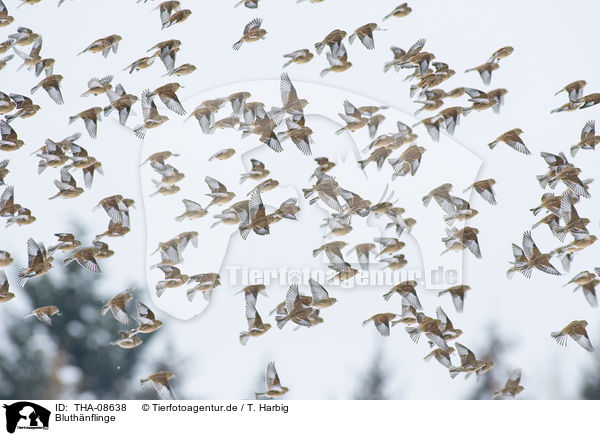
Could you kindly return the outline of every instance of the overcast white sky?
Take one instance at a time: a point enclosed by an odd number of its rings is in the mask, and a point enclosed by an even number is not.
[[[569,81],[586,79],[588,93],[598,91],[595,20],[600,4],[572,1],[569,15],[551,3],[507,1],[492,8],[483,1],[413,2],[411,16],[384,22],[387,31],[375,33],[375,51],[368,51],[357,42],[347,46],[353,69],[319,78],[319,71],[327,66],[324,54],[305,65],[293,65],[287,69],[301,97],[309,99],[307,123],[315,130],[314,156],[325,155],[340,162],[335,174],[342,185],[376,202],[390,170],[378,174],[371,163],[364,176],[354,165],[351,151],[368,145],[367,133],[334,136],[344,98],[356,104],[385,104],[390,106],[380,133],[393,130],[397,119],[412,124],[417,106],[410,99],[403,73],[382,73],[383,63],[391,59],[390,44],[407,48],[420,38],[428,39],[425,48],[458,72],[442,86],[446,91],[463,85],[487,90],[502,87],[509,91],[500,115],[489,111],[471,114],[457,127],[455,136],[433,143],[421,127],[417,143],[428,149],[416,178],[398,178],[392,185],[401,206],[418,221],[405,252],[413,268],[439,263],[450,269],[462,263],[459,255],[435,258],[442,249],[442,210],[432,205],[426,210],[418,199],[442,182],[454,182],[456,194],[477,178],[496,178],[497,207],[474,196],[471,204],[481,213],[470,224],[479,228],[483,260],[465,256],[462,280],[471,286],[463,314],[457,314],[448,298],[438,298],[436,292],[420,291],[421,300],[428,315],[441,303],[455,325],[465,332],[460,341],[476,353],[486,348],[487,327],[494,324],[512,346],[504,356],[500,379],[514,367],[523,368],[524,399],[575,398],[581,374],[593,357],[571,342],[566,349],[558,347],[548,334],[575,319],[588,319],[592,344],[600,344],[600,321],[583,296],[561,287],[577,272],[599,266],[597,245],[577,256],[570,273],[557,279],[534,271],[532,281],[517,275],[511,282],[505,279],[511,247],[536,220],[529,211],[543,194],[534,177],[546,170],[539,151],[567,151],[579,138],[581,127],[599,111],[595,108],[552,115],[550,110],[563,104],[567,95],[552,95]],[[31,208],[38,221],[31,226],[1,230],[0,248],[9,250],[17,260],[8,271],[12,287],[16,287],[16,269],[25,262],[25,241],[30,236],[50,244],[54,232],[73,230],[73,222],[79,222],[94,234],[104,231],[109,217],[91,209],[100,198],[117,193],[136,199],[138,207],[132,213],[133,231],[124,238],[109,241],[117,256],[102,262],[107,296],[147,280],[151,290],[158,277],[145,269],[157,259],[146,256],[159,242],[186,230],[199,230],[202,250],[187,248],[183,270],[191,274],[216,270],[226,249],[226,264],[270,267],[320,266],[309,252],[323,242],[317,226],[325,212],[304,204],[299,223],[279,222],[267,238],[251,235],[246,242],[235,236],[227,247],[228,228],[210,230],[211,218],[178,224],[172,218],[183,211],[181,197],[206,204],[204,176],[216,177],[242,197],[253,185],[237,183],[250,155],[264,161],[283,188],[265,194],[265,201],[274,206],[306,186],[315,165],[288,142],[280,155],[259,147],[255,137],[240,140],[238,132],[220,131],[207,138],[192,119],[186,123],[159,103],[159,111],[172,118],[163,128],[149,132],[144,145],[112,118],[101,122],[96,141],[84,134],[79,143],[104,164],[105,177],[98,176],[91,191],[74,200],[47,200],[54,192],[55,170],[36,175],[37,158],[29,155],[48,137],[58,140],[84,128],[80,123],[68,126],[68,116],[90,107],[107,105],[106,96],[79,98],[89,78],[111,74],[132,94],[167,83],[161,63],[133,75],[120,71],[157,42],[176,37],[183,42],[176,64],[192,62],[199,70],[177,80],[186,87],[179,92],[189,113],[200,101],[246,90],[269,106],[280,104],[278,82],[284,53],[312,46],[336,27],[350,31],[368,22],[378,22],[400,2],[389,1],[328,0],[320,4],[262,0],[259,9],[233,8],[234,0],[200,5],[190,0],[181,2],[195,13],[185,22],[161,32],[156,1],[137,5],[133,0],[96,2],[77,0],[56,8],[55,0],[15,9],[16,1],[5,1],[16,23],[1,30],[5,36],[23,24],[44,36],[42,56],[56,58],[55,73],[63,75],[64,106],[57,107],[42,90],[33,97],[43,108],[35,118],[11,123],[26,144],[20,152],[0,154],[11,159],[8,184],[14,184],[17,202]],[[339,302],[322,313],[326,323],[309,330],[275,329],[241,348],[236,335],[246,327],[242,295],[233,295],[237,289],[222,285],[204,314],[188,319],[205,308],[201,298],[189,305],[181,288],[163,295],[164,302],[142,289],[143,300],[152,300],[166,324],[162,339],[172,339],[175,354],[186,359],[186,372],[177,376],[173,390],[182,397],[243,398],[255,389],[257,374],[274,359],[283,383],[291,388],[289,399],[346,399],[354,393],[358,377],[381,345],[391,377],[390,395],[408,399],[459,399],[472,388],[476,380],[451,379],[438,363],[421,361],[428,350],[427,343],[413,344],[401,328],[395,327],[390,338],[381,338],[372,326],[362,328],[362,321],[377,312],[400,311],[400,300],[383,301],[384,286],[359,289],[329,288]],[[138,167],[141,158],[167,148],[182,154],[170,162],[186,174],[181,193],[170,198],[150,197],[152,172]],[[509,44],[516,49],[493,74],[491,86],[485,88],[477,74],[462,72],[485,61],[494,50]],[[31,72],[17,69],[16,58],[2,72],[2,91],[26,94],[38,82]],[[524,129],[523,139],[534,155],[528,158],[501,144],[491,152],[486,144],[504,131],[517,127]],[[240,36],[245,23],[262,16],[268,38],[235,51],[230,47]],[[124,36],[116,55],[76,54],[95,39],[114,33]],[[596,185],[591,186],[592,199],[578,205],[579,214],[591,218],[590,232],[597,233],[599,214]],[[285,295],[285,287],[273,286],[257,306],[263,318]],[[598,154],[583,151],[574,159],[588,178],[598,173]],[[545,227],[534,230],[535,241],[546,252],[560,244]],[[350,243],[366,242],[379,232],[367,225],[346,238]],[[235,147],[238,154],[226,162],[205,162],[217,149]],[[11,303],[16,311],[23,307],[18,298]],[[465,97],[448,103],[466,105]],[[229,116],[228,106],[216,118]]]

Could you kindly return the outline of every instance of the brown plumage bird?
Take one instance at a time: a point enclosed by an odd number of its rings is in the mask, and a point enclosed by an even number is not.
[[[261,28],[262,22],[262,18],[256,18],[245,26],[241,39],[233,45],[233,49],[237,51],[241,47],[244,42],[248,43],[258,41],[265,38],[267,31]]]
[[[62,94],[60,88],[60,84],[64,76],[58,75],[50,75],[41,80],[38,84],[31,89],[31,94],[33,94],[37,89],[42,88],[45,90],[53,101],[60,105],[64,104]]]
[[[446,230],[448,236],[442,239],[446,246],[446,250],[441,254],[443,254],[449,251],[460,251],[467,249],[478,259],[482,257],[478,239],[479,229],[467,226],[458,230],[453,227]]]
[[[260,189],[251,192],[249,203],[249,210],[245,220],[239,226],[240,235],[243,239],[247,238],[251,231],[262,236],[270,234],[269,223],[266,214],[265,207],[260,194]]]
[[[46,251],[44,244],[40,242],[36,242],[30,237],[27,242],[28,266],[19,270],[18,275],[18,282],[21,287],[24,287],[25,283],[31,278],[41,276],[45,274],[53,267],[52,263],[54,259],[50,253]]]
[[[499,142],[503,142],[511,147],[517,151],[526,155],[530,155],[531,153],[522,140],[519,136],[523,133],[523,129],[517,128],[506,132],[501,135],[495,140],[488,144],[488,145],[492,150]]]
[[[164,29],[170,27],[175,24],[180,23],[186,20],[192,13],[192,11],[188,9],[182,9],[170,15],[166,21],[162,25],[162,29]]]
[[[91,138],[97,138],[97,125],[99,120],[101,120],[102,108],[98,107],[93,107],[77,114],[73,116],[69,117],[69,124],[71,124],[78,119],[82,120]]]
[[[138,97],[134,95],[126,93],[122,85],[118,84],[114,90],[110,89],[106,92],[110,102],[110,104],[104,107],[103,111],[105,118],[111,113],[113,109],[117,111],[119,116],[119,122],[122,126],[126,124],[133,105],[138,101]]]
[[[8,10],[5,4],[0,0],[0,27],[4,27],[10,25],[13,21],[14,23],[14,17],[10,15],[9,14]]]
[[[548,274],[555,275],[562,275],[559,271],[550,264],[549,260],[551,259],[552,255],[542,253],[534,242],[530,230],[523,233],[523,252],[526,258],[526,261],[519,261],[515,262],[515,266],[522,274],[530,279],[533,268],[535,268]]]
[[[9,301],[16,296],[13,294],[15,293],[9,292],[9,283],[6,274],[4,270],[0,270],[0,303],[4,303]]]
[[[246,345],[250,337],[257,337],[262,335],[266,333],[271,327],[271,325],[263,322],[255,307],[255,300],[246,300],[246,317],[248,324],[248,330],[244,331],[239,334],[239,340],[242,345]]]
[[[176,67],[171,71],[169,71],[161,77],[176,75],[174,76],[182,76],[190,74],[196,71],[197,67],[195,65],[188,63],[186,63],[179,66],[180,67]]]
[[[465,378],[468,378],[471,374],[475,373],[478,375],[482,374],[490,370],[493,366],[493,362],[489,362],[484,360],[478,360],[472,351],[460,343],[456,343],[455,346],[461,361],[461,365],[458,367],[453,367],[449,368],[449,373],[451,378],[455,378],[459,373],[465,373]]]
[[[416,318],[418,323],[416,327],[409,326],[405,328],[410,337],[413,342],[418,343],[421,334],[424,333],[427,339],[436,346],[445,350],[450,350],[443,336],[443,331],[445,328],[445,324],[439,319],[429,317],[418,311]]]
[[[499,64],[496,62],[487,62],[487,63],[480,65],[476,67],[465,70],[465,72],[476,71],[479,73],[482,80],[485,85],[489,85],[491,81],[492,72],[499,68]]]
[[[313,312],[313,308],[304,304],[300,295],[298,285],[293,283],[287,290],[285,302],[285,315],[280,315],[276,316],[277,325],[279,329],[282,329],[290,320],[301,326],[309,327],[313,326],[309,319],[310,314]]]
[[[405,2],[394,8],[394,10],[388,14],[383,18],[384,21],[392,17],[396,17],[399,18],[404,17],[408,15],[412,12],[412,8],[408,6],[409,5]]]
[[[468,192],[469,190],[474,189],[484,200],[493,205],[497,204],[493,187],[497,182],[493,179],[486,179],[484,180],[476,181],[471,185],[466,188],[463,192],[464,193]]]
[[[583,90],[587,83],[585,80],[578,80],[568,84],[554,94],[557,95],[562,92],[566,92],[571,103],[575,103],[579,101],[583,96]]]
[[[269,362],[267,366],[266,375],[266,391],[262,393],[255,393],[255,397],[266,396],[270,398],[273,398],[282,396],[288,392],[289,388],[281,385],[280,379],[276,370],[274,362]]]
[[[44,307],[39,307],[33,310],[31,314],[28,315],[24,318],[35,317],[40,321],[48,326],[52,326],[52,316],[61,316],[62,314],[57,306],[42,306]]]
[[[161,371],[150,375],[146,378],[140,379],[140,383],[142,388],[148,385],[152,385],[152,386],[156,391],[161,399],[171,401],[175,400],[172,390],[170,386],[169,381],[175,377],[173,373],[169,371]]]
[[[575,342],[587,351],[592,352],[594,349],[588,336],[586,328],[588,325],[587,321],[583,320],[577,320],[571,322],[565,327],[562,330],[551,333],[551,337],[555,339],[558,344],[563,346],[567,346],[567,337],[571,337]]]
[[[226,186],[217,180],[209,176],[205,176],[205,181],[212,192],[206,195],[212,198],[211,203],[207,207],[207,208],[213,205],[223,205],[228,203],[235,197],[235,193],[228,191]]]
[[[448,369],[452,367],[451,354],[456,350],[452,347],[449,347],[449,349],[445,350],[441,348],[437,348],[432,351],[423,358],[426,361],[433,357],[442,365]]]
[[[127,303],[131,300],[134,289],[131,288],[119,293],[113,297],[102,307],[101,312],[102,316],[103,316],[110,311],[115,319],[119,322],[126,325],[129,323],[129,317],[126,308]]]
[[[134,128],[134,133],[138,138],[143,139],[145,136],[147,130],[158,127],[170,119],[166,116],[160,115],[156,106],[153,100],[155,94],[150,92],[149,90],[145,90],[142,94],[141,101],[144,122]]]
[[[387,30],[381,28],[375,23],[369,23],[356,29],[348,38],[349,43],[352,44],[357,37],[365,47],[370,50],[374,49],[375,47],[373,32],[377,30]]]
[[[0,120],[0,132],[1,136],[0,145],[0,151],[16,151],[24,145],[24,141],[18,138],[17,132],[4,120]]]
[[[122,39],[122,37],[114,34],[97,40],[92,43],[82,51],[78,55],[88,52],[96,53],[101,52],[104,57],[107,57],[112,48],[113,53],[117,53],[119,43]]]
[[[49,248],[50,251],[60,250],[66,252],[73,251],[81,246],[81,242],[75,238],[74,234],[68,233],[56,233],[55,235],[58,239],[58,243],[54,246]]]
[[[14,260],[11,256],[9,252],[2,250],[0,250],[0,267],[5,267],[11,265]]]
[[[157,95],[165,105],[166,107],[179,115],[185,115],[186,112],[176,94],[176,93],[181,87],[180,83],[169,83],[158,88],[157,88],[152,92],[147,95],[149,98],[155,95]]]
[[[300,64],[304,64],[310,62],[315,56],[307,49],[301,49],[284,55],[282,57],[290,59],[282,67],[285,68],[293,63]]]
[[[138,327],[131,332],[134,334],[142,333],[144,334],[148,334],[155,331],[161,327],[162,327],[163,323],[162,321],[156,319],[156,317],[152,310],[149,309],[145,304],[140,301],[136,303],[137,316],[135,318],[138,323]]]
[[[96,251],[96,247],[86,247],[78,250],[71,254],[69,257],[65,258],[64,262],[65,266],[73,261],[77,261],[78,264],[83,268],[93,273],[100,274],[101,270],[99,266],[95,257]]]
[[[576,144],[570,147],[570,152],[572,157],[575,157],[579,150],[595,150],[595,146],[600,143],[600,136],[597,136],[595,130],[595,121],[590,119],[584,126],[581,132],[580,141]]]
[[[373,322],[377,330],[382,336],[386,337],[390,335],[390,325],[393,320],[400,316],[393,313],[380,313],[374,315],[362,323],[363,326],[369,323],[369,322]]]
[[[320,55],[325,47],[328,46],[332,53],[338,53],[343,41],[347,34],[346,31],[337,29],[330,32],[322,41],[317,43],[314,45],[317,53]]]
[[[503,388],[495,392],[494,393],[494,398],[509,397],[514,397],[525,389],[520,385],[521,375],[521,369],[515,369],[510,375]]]
[[[114,341],[110,341],[110,345],[117,346],[124,349],[132,349],[142,344],[142,339],[138,336],[134,330],[130,331],[124,331],[119,331],[120,338]]]
[[[416,292],[417,282],[413,280],[404,281],[392,287],[383,297],[386,301],[390,299],[395,293],[401,296],[409,305],[417,310],[421,311],[422,307]]]
[[[457,312],[463,312],[465,293],[471,289],[469,285],[457,285],[444,290],[443,290],[438,293],[438,297],[447,293],[451,295],[453,303],[455,307]]]
[[[84,191],[84,188],[78,187],[76,182],[72,175],[69,172],[67,168],[63,167],[60,172],[60,180],[55,180],[54,183],[57,188],[58,188],[59,192],[53,196],[48,198],[51,200],[60,197],[66,199],[70,199],[75,198],[81,195]]]

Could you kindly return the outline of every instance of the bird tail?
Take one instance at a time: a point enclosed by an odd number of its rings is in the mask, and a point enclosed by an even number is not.
[[[42,160],[41,160],[38,165],[38,174],[39,174],[43,173],[48,166],[48,161]]]
[[[450,215],[446,215],[448,216],[444,216],[444,218],[443,218],[447,225],[448,225],[452,226],[454,223],[456,219],[456,218]]]
[[[578,145],[574,145],[570,147],[570,153],[573,158],[575,157],[578,152],[580,147]]]
[[[103,112],[105,117],[107,117],[112,111],[114,109],[112,105],[107,105],[109,106],[104,107]]]
[[[330,69],[328,68],[325,69],[320,72],[320,77],[324,77],[326,75],[330,72]]]
[[[362,171],[365,168],[368,163],[368,161],[364,160],[359,160],[358,163]]]
[[[5,116],[5,120],[7,124],[11,124],[9,123],[20,115],[16,114],[13,114],[11,115],[7,115]]]
[[[283,108],[273,107],[272,107],[270,112],[269,113],[271,117],[276,124],[279,124],[284,114],[284,112]]]
[[[306,199],[313,195],[314,191],[314,189],[310,188],[304,188],[302,189],[305,200]]]
[[[239,334],[239,340],[241,345],[244,346],[246,345],[248,341],[250,336],[248,331],[244,331]]]
[[[336,135],[340,135],[342,133],[346,130],[346,127],[343,127],[339,129],[335,132]]]
[[[568,231],[565,227],[561,227],[557,226],[558,227],[550,228],[552,229],[555,236],[563,243],[566,236],[569,232]]]
[[[550,181],[550,178],[546,175],[537,175],[536,178],[541,187],[544,188],[547,186]]]
[[[529,266],[529,264],[525,262],[516,262],[515,266],[525,277],[530,278],[531,278],[532,270],[531,266]]]
[[[27,275],[27,269],[25,268],[23,268],[18,271],[18,283],[20,287],[24,287],[26,283],[29,278]]]
[[[538,214],[541,210],[542,208],[541,204],[540,206],[530,209],[531,212],[533,212],[534,216]]]
[[[429,207],[428,206],[432,198],[433,197],[429,194],[426,195],[422,197],[422,202],[425,207]]]
[[[280,329],[282,329],[289,320],[290,319],[286,316],[278,316],[276,317],[277,327]]]
[[[71,124],[75,122],[77,120],[78,116],[76,115],[74,116],[70,116],[69,119],[69,124]]]
[[[384,66],[384,72],[388,72],[395,64],[395,62],[386,62]]]
[[[389,301],[392,296],[394,292],[395,291],[390,291],[388,292],[384,294],[383,293],[383,298],[387,301]]]
[[[408,334],[413,342],[418,343],[420,337],[421,331],[418,327],[406,327],[405,329]]]
[[[352,33],[354,34],[351,34],[348,38],[349,43],[352,45],[357,36],[356,33]]]
[[[146,127],[142,124],[134,128],[134,132],[136,137],[140,139],[144,139],[146,131]]]
[[[243,39],[241,39],[238,41],[232,46],[235,51],[239,50],[243,43]]]
[[[186,291],[186,296],[189,301],[192,302],[196,294],[196,290],[194,289],[190,289]]]
[[[240,235],[242,237],[245,241],[250,233],[250,229],[246,226],[244,225],[239,227]]]
[[[322,42],[318,42],[320,43],[316,43],[314,46],[317,53],[319,55],[322,53],[324,48],[325,48],[326,44]]]
[[[514,267],[513,267],[506,271],[506,276],[508,279],[512,279],[513,276],[517,269]]]
[[[291,59],[290,60],[286,62],[283,66],[283,68],[284,68],[288,67],[292,62],[293,64],[293,61],[295,60]]]
[[[31,88],[31,94],[34,94],[40,87],[40,85],[37,85]]]
[[[488,145],[490,149],[494,149],[494,148],[498,143],[498,141],[494,141],[488,144]]]
[[[567,337],[566,334],[560,331],[556,331],[551,333],[551,337],[554,338],[557,343],[562,346],[566,346]]]
[[[156,293],[157,297],[161,297],[164,292],[166,288],[164,284],[159,282],[156,286]]]
[[[457,367],[450,367],[449,370],[449,374],[452,379],[453,379],[460,373],[460,369]]]
[[[240,123],[239,127],[239,131],[243,132],[242,133],[241,137],[243,139],[250,135],[252,132],[252,127],[250,124],[246,123]]]

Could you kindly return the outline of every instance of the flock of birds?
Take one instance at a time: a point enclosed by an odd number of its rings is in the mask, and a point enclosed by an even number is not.
[[[128,94],[120,83],[113,84],[114,75],[89,80],[81,98],[106,94],[106,106],[95,106],[69,117],[68,124],[82,122],[90,138],[96,139],[101,118],[116,113],[120,124],[127,127],[133,106],[140,102],[143,118],[132,130],[139,139],[170,120],[159,112],[157,100],[178,117],[196,118],[201,132],[208,135],[224,129],[238,130],[243,138],[251,136],[278,154],[289,139],[304,156],[312,155],[313,131],[307,124],[304,111],[309,102],[301,97],[287,72],[281,75],[281,105],[268,108],[265,103],[251,100],[251,92],[243,91],[203,102],[188,114],[178,96],[181,85],[174,81],[137,95]],[[410,126],[398,120],[394,131],[377,134],[385,118],[386,106],[359,106],[344,100],[340,117],[344,124],[335,134],[352,134],[365,128],[371,138],[358,165],[363,170],[372,162],[380,171],[388,163],[392,179],[416,175],[426,149],[416,144],[419,135],[412,129],[422,125],[433,141],[439,141],[441,130],[452,136],[461,119],[473,111],[501,110],[507,90],[502,88],[485,91],[466,87],[445,91],[439,86],[457,73],[425,48],[425,39],[420,39],[407,49],[392,46],[393,59],[384,65],[383,71],[407,72],[405,80],[411,81],[410,96],[421,107],[416,111],[433,114]],[[400,238],[417,224],[386,190],[378,202],[348,190],[331,173],[337,164],[325,157],[317,157],[311,184],[302,191],[310,207],[318,202],[330,212],[323,225],[334,239],[313,250],[313,257],[324,253],[334,274],[325,284],[347,281],[376,261],[395,271],[409,263],[401,251],[406,244]],[[579,217],[576,206],[589,198],[590,179],[581,179],[581,170],[564,154],[542,153],[549,170],[536,178],[544,192],[539,206],[531,209],[533,215],[546,214],[533,228],[545,224],[562,245],[548,252],[537,247],[531,231],[524,232],[521,245],[512,244],[514,259],[506,276],[519,272],[529,279],[535,270],[554,275],[561,274],[552,263],[557,258],[567,272],[575,255],[594,243],[597,238],[588,232],[589,219]],[[478,358],[470,349],[455,340],[462,335],[440,306],[433,316],[426,315],[417,295],[418,282],[411,280],[398,283],[382,295],[385,300],[400,298],[401,313],[377,313],[367,319],[382,336],[389,336],[392,327],[401,323],[415,344],[423,334],[433,350],[424,359],[435,358],[453,377],[485,374],[494,367],[494,362]],[[257,183],[242,200],[232,204],[237,195],[214,177],[205,176],[210,201],[204,208],[200,202],[183,198],[184,212],[174,217],[177,222],[206,218],[210,208],[218,208],[213,225],[236,226],[243,240],[251,234],[269,235],[273,225],[283,220],[296,220],[300,210],[298,199],[292,197],[268,214],[262,195],[280,186],[262,161],[251,159],[251,168],[240,176],[240,184],[250,181]],[[130,210],[136,202],[118,194],[101,199],[97,205],[109,218],[107,229],[85,247],[72,233],[56,233],[56,242],[48,248],[31,238],[27,242],[28,265],[17,272],[20,287],[53,269],[56,253],[64,253],[63,264],[75,261],[88,272],[101,273],[99,261],[115,255],[103,238],[125,236],[130,230]],[[75,178],[80,169],[85,189],[91,189],[95,174],[102,174],[103,165],[78,144],[82,133],[75,133],[59,141],[46,139],[44,146],[32,152],[39,159],[38,173],[50,168],[58,171],[53,198],[73,199],[85,192]],[[184,251],[190,244],[197,248],[199,232],[189,230],[159,244],[154,253],[161,257],[156,266],[165,276],[155,285],[156,295],[188,285],[187,297],[191,302],[200,292],[207,300],[221,283],[218,271],[187,275],[180,270]],[[46,76],[30,90],[32,95],[42,88],[57,105],[63,104],[60,75],[54,73],[55,59],[42,57],[42,36],[25,27],[18,27],[0,46],[0,53],[13,52],[0,60],[0,69],[18,61],[36,76]],[[455,227],[457,222],[466,222],[480,213],[454,191],[450,182],[430,190],[421,200],[426,208],[433,199],[443,213],[442,219],[448,226],[442,253],[467,251],[480,259],[479,229],[466,225]],[[341,73],[353,67],[346,47],[357,40],[368,50],[375,49],[375,32],[386,30],[373,22],[349,32],[335,28],[311,48],[302,48],[283,55],[286,67],[305,64],[325,53],[328,65],[320,74]],[[306,296],[296,283],[290,286],[284,300],[271,311],[279,330],[291,322],[296,328],[311,327],[323,322],[322,311],[336,303],[323,284],[311,279]],[[129,289],[114,296],[100,310],[126,327],[133,317],[138,327],[124,331],[110,344],[131,350],[142,343],[141,335],[153,333],[163,324],[142,300],[135,303],[135,316],[127,309],[135,290]],[[0,151],[14,153],[25,145],[13,127],[14,120],[31,118],[41,109],[29,96],[0,93]],[[146,54],[123,69],[130,74],[152,66],[157,59],[164,65],[167,77],[188,75],[197,69],[192,63],[177,66],[176,59],[183,42],[173,38],[153,45]],[[184,174],[168,161],[178,155],[167,149],[148,156],[142,165],[149,164],[158,176],[154,197],[178,194]],[[264,294],[265,285],[255,284],[243,288],[248,329],[238,335],[241,345],[270,331],[271,325],[263,321],[257,310],[258,294]],[[389,234],[355,246],[346,254],[341,253],[348,243],[339,239],[353,231],[353,222],[371,216],[384,221]],[[0,216],[6,219],[6,226],[24,226],[37,221],[31,210],[16,201],[14,186],[6,186],[0,197]],[[553,112],[572,111],[600,104],[600,93],[584,95],[585,81],[578,80],[563,87],[569,101]],[[565,346],[568,336],[589,352],[593,350],[584,320],[576,320],[550,335]],[[508,46],[495,50],[485,62],[466,71],[478,71],[484,86],[490,85],[493,73],[514,50]],[[193,13],[176,1],[165,1],[158,5],[162,29],[183,22]],[[595,287],[600,283],[600,267],[593,272],[582,271],[567,283],[581,289],[590,305],[597,306]],[[233,50],[266,39],[268,33],[259,17],[247,24]],[[593,120],[584,125],[578,142],[569,149],[573,161],[580,151],[594,150],[599,141]],[[151,384],[162,398],[173,399],[169,382],[175,374],[163,370],[142,380],[142,385]],[[489,142],[490,150],[502,143],[525,155],[530,154],[517,127]],[[93,42],[78,54],[117,53],[121,35],[109,35]],[[290,389],[282,386],[273,361],[266,369],[266,390],[256,398],[282,396]],[[496,206],[495,179],[485,179],[468,186],[462,193],[476,192],[485,202]],[[513,397],[522,391],[520,369],[515,369],[496,397]],[[439,292],[450,295],[456,311],[462,312],[469,285],[461,284]],[[36,308],[29,316],[51,326],[53,316],[62,314],[56,305]],[[14,299],[6,273],[0,269],[0,303]],[[384,21],[408,16],[412,10],[405,2],[383,17]],[[0,27],[11,25],[14,19],[0,0]],[[237,151],[232,147],[216,152],[210,159],[229,160]],[[9,174],[9,159],[0,162],[0,185]],[[0,268],[14,261],[8,252],[0,250]],[[444,107],[448,99],[467,98],[467,105]],[[259,7],[259,0],[242,0],[234,6]],[[217,119],[218,112],[230,107],[231,115]],[[345,259],[350,253],[356,255],[357,264]],[[23,4],[33,5],[41,0],[21,0]],[[554,191],[560,185],[565,191]]]

